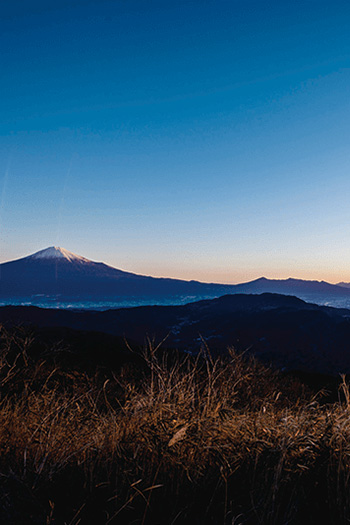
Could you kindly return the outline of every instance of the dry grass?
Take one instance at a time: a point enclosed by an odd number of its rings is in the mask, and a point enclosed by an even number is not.
[[[338,403],[323,405],[301,385],[231,350],[227,356],[213,359],[207,351],[196,357],[170,354],[148,345],[143,355],[143,365],[125,363],[119,370],[89,373],[60,366],[57,360],[31,355],[32,340],[22,331],[2,332],[0,366],[0,522],[17,523],[76,524],[80,523],[225,524],[350,523],[350,388],[343,379]]]

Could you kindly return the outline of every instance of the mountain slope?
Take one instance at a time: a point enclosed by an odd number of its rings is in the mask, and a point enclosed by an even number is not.
[[[58,295],[68,297],[82,297],[139,296],[206,295],[213,296],[228,292],[231,287],[227,285],[206,284],[195,281],[185,281],[174,279],[156,278],[139,275],[119,270],[99,262],[94,262],[58,247],[51,247],[24,258],[1,264],[0,269],[0,297],[18,297],[38,295]]]
[[[320,304],[328,304],[339,307],[350,307],[350,288],[343,286],[333,285],[323,281],[309,281],[294,279],[277,280],[262,278],[249,282],[233,285],[200,282],[166,278],[158,278],[136,274],[117,269],[100,262],[95,262],[74,254],[60,247],[50,247],[34,254],[17,260],[0,264],[0,298],[3,304],[9,303],[16,304],[26,303],[47,306],[54,301],[70,302],[72,306],[79,303],[79,307],[90,307],[89,302],[95,302],[95,307],[105,308],[125,304],[175,304],[202,299],[218,297],[225,294],[248,293],[275,293],[293,295],[302,299]]]

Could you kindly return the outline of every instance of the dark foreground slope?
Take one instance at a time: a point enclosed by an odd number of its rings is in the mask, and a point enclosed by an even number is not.
[[[143,354],[120,355],[119,363],[103,365],[97,335],[57,331],[62,342],[47,342],[53,331],[45,329],[34,341],[23,328],[9,331],[1,330],[0,338],[0,522],[17,524],[128,525],[132,524],[233,525],[280,524],[301,525],[345,525],[350,519],[349,480],[350,394],[347,384],[342,385],[336,403],[322,403],[322,398],[292,378],[273,371],[233,352],[217,359],[205,354],[199,356],[162,352],[149,345]],[[80,347],[89,335],[92,339],[88,345],[95,350],[85,362]]]
[[[42,327],[66,327],[78,330],[91,330],[117,336],[142,345],[148,336],[158,342],[166,338],[166,346],[196,353],[205,342],[213,351],[225,352],[228,346],[233,346],[239,351],[247,351],[260,359],[263,363],[271,363],[280,368],[294,369],[331,374],[350,371],[350,311],[318,306],[293,297],[274,294],[250,295],[229,295],[216,299],[196,302],[181,306],[161,306],[132,308],[104,311],[106,312],[54,310],[31,307],[0,307],[0,322],[8,325],[27,324]]]

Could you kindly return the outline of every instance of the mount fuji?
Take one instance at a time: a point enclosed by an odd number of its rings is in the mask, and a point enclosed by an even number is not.
[[[290,278],[282,280],[260,278],[250,282],[233,285],[144,276],[114,268],[101,262],[95,262],[60,247],[52,246],[23,258],[0,264],[0,304],[30,304],[40,306],[78,307],[103,309],[121,306],[129,306],[157,304],[176,304],[217,297],[227,294],[243,293],[248,294],[259,294],[269,292],[295,296],[306,301],[346,308],[350,308],[350,288],[321,281],[310,281]]]
[[[25,299],[35,305],[46,301],[42,297],[58,299],[62,302],[89,301],[123,301],[128,300],[142,303],[163,302],[168,297],[170,302],[183,299],[211,298],[231,292],[232,286],[226,285],[201,283],[197,281],[188,281],[166,278],[157,278],[135,274],[117,269],[100,262],[95,262],[60,247],[53,246],[20,259],[0,264],[0,299],[5,300],[19,298]]]

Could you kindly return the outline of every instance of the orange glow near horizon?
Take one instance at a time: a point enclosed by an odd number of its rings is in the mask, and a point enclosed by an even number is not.
[[[233,270],[200,268],[198,266],[193,269],[176,267],[172,265],[153,266],[147,265],[142,266],[129,264],[129,267],[119,268],[134,273],[144,275],[149,275],[154,277],[180,279],[188,281],[193,280],[210,283],[231,284],[237,284],[252,281],[259,278],[264,277],[268,279],[275,279],[282,280],[291,278],[314,281],[326,281],[332,284],[336,284],[340,282],[350,282],[350,273],[344,270],[340,271],[325,269],[323,270],[318,268],[315,272],[309,269],[306,270],[294,268],[286,269],[268,269],[263,267],[252,269],[243,269],[237,268]],[[117,267],[115,264],[109,263],[112,266]]]
[[[76,254],[95,262],[101,262],[123,271],[156,277],[179,279],[188,281],[193,280],[210,283],[235,284],[251,281],[263,277],[270,279],[278,279],[282,280],[290,278],[315,281],[324,281],[334,284],[341,282],[350,282],[350,270],[344,265],[336,265],[334,260],[324,261],[318,264],[305,260],[303,267],[295,261],[287,267],[284,262],[268,261],[266,256],[261,256],[261,265],[256,258],[252,263],[252,257],[242,257],[234,259],[230,262],[226,259],[224,265],[219,257],[203,258],[205,257],[185,257],[179,252],[169,264],[169,257],[164,255],[160,258],[145,257],[141,258],[139,254],[132,254],[128,256],[109,257],[106,253],[88,249],[76,249]],[[22,249],[14,251],[0,261],[0,264],[22,258],[34,253],[36,249],[28,248],[24,255]]]

